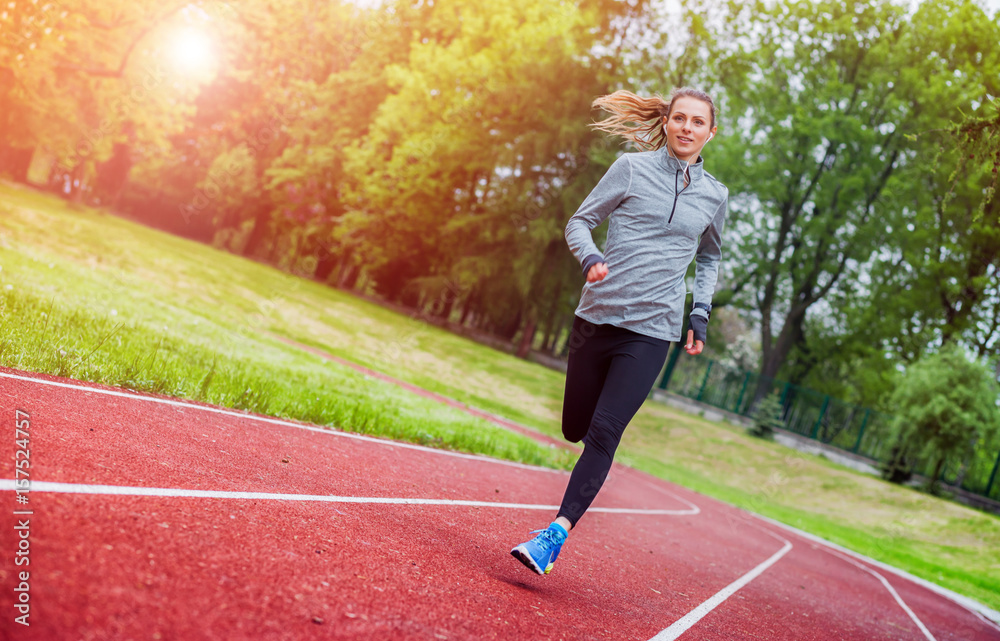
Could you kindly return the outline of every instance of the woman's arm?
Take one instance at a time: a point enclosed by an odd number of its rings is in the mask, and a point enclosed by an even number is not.
[[[721,257],[722,234],[728,209],[728,193],[718,208],[710,224],[702,234],[695,260],[696,264],[693,303],[703,305],[711,309],[711,303],[717,282],[718,267]],[[694,347],[698,348],[692,353],[699,353],[706,340],[707,323],[710,315],[707,310],[699,306],[693,307],[690,317],[690,327],[688,339],[689,354]],[[697,341],[703,344],[696,347]]]
[[[567,223],[564,234],[570,250],[581,264],[585,277],[593,265],[604,262],[604,256],[593,241],[592,230],[603,222],[627,195],[631,185],[632,174],[630,161],[627,152],[616,159],[601,179]]]
[[[710,306],[717,282],[718,269],[721,258],[722,234],[726,218],[728,205],[728,195],[720,204],[710,224],[702,234],[695,258],[696,265],[693,295],[695,303],[704,303]],[[704,311],[699,309],[700,315],[709,316]]]

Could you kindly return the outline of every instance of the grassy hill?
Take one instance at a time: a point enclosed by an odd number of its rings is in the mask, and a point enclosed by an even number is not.
[[[564,375],[489,348],[337,290],[196,243],[158,232],[92,209],[70,210],[63,200],[0,181],[0,365],[209,402],[354,431],[559,468],[570,468],[576,457],[281,342],[286,337],[532,427],[558,437]],[[856,473],[822,459],[749,437],[734,426],[712,423],[654,402],[647,402],[627,429],[617,457],[619,461],[813,533],[913,573],[1000,609],[1000,518]]]

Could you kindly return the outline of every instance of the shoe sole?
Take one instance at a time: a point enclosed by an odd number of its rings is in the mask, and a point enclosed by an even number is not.
[[[511,555],[527,567],[537,574],[542,575],[546,574],[551,571],[552,566],[551,564],[543,571],[529,554],[519,546],[511,550]]]

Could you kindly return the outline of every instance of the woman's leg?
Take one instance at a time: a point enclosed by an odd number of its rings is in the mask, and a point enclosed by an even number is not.
[[[585,449],[573,470],[557,519],[533,539],[514,547],[510,552],[514,557],[537,573],[546,574],[551,570],[569,531],[587,508],[606,477],[618,442],[626,425],[645,399],[665,359],[668,343],[609,325],[595,325],[576,316],[572,330],[563,409],[563,433],[572,443],[584,439]]]
[[[636,334],[619,328],[618,337],[607,350],[610,354],[609,368],[597,400],[589,426],[584,438],[585,448],[574,468],[557,517],[562,517],[573,526],[588,508],[602,486],[610,470],[615,452],[625,428],[647,397],[666,358],[669,342]]]
[[[607,352],[609,331],[607,326],[598,326],[575,315],[569,338],[569,347],[562,413],[562,431],[565,438],[574,443],[579,442],[587,433],[611,362]]]

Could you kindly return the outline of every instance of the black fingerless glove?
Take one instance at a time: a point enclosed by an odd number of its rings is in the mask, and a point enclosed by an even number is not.
[[[592,266],[599,263],[605,262],[603,256],[599,254],[591,254],[585,258],[582,265],[583,273],[584,277],[586,278]]]
[[[696,315],[693,312],[689,317],[689,328],[694,332],[694,341],[700,341],[707,344],[707,325],[709,320],[711,308],[707,305],[703,303],[695,303],[693,307],[696,309],[701,309],[705,311],[708,316]]]

